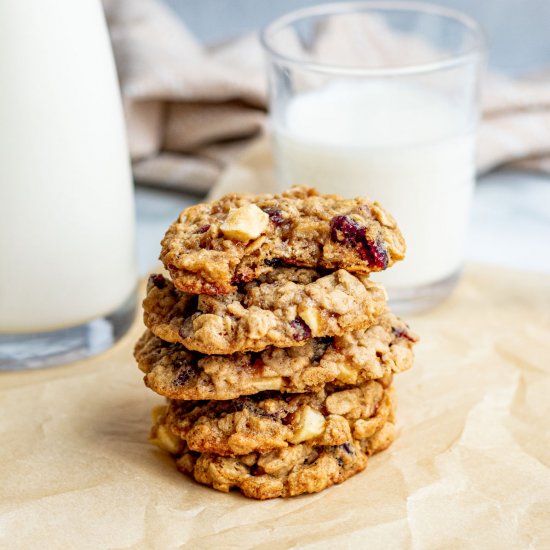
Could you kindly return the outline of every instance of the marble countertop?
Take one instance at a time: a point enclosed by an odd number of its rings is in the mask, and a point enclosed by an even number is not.
[[[484,262],[528,270],[550,273],[550,177],[522,172],[501,171],[480,178],[475,191],[470,228],[467,242],[466,261]],[[136,194],[137,219],[138,257],[140,275],[144,275],[155,266],[160,250],[159,242],[168,226],[184,208],[200,201],[202,198],[177,192],[138,187]]]

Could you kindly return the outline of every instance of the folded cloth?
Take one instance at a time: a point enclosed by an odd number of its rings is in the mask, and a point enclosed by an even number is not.
[[[103,0],[115,55],[123,98],[134,177],[138,183],[165,186],[203,194],[211,188],[226,165],[238,156],[254,137],[266,130],[267,96],[263,55],[256,35],[249,35],[212,47],[203,47],[188,30],[182,20],[158,0]],[[488,73],[482,84],[482,117],[479,134],[478,173],[484,173],[504,165],[550,173],[550,73],[537,78],[517,80]],[[386,38],[378,25],[372,32],[381,32],[377,42],[382,56]]]

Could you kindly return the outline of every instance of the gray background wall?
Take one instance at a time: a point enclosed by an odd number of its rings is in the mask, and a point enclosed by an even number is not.
[[[436,0],[432,2],[464,11],[479,20],[487,33],[491,51],[490,62],[493,67],[503,71],[515,74],[529,73],[543,66],[550,66],[550,0]],[[244,32],[258,29],[274,18],[288,11],[309,5],[320,3],[323,0],[163,0],[183,18],[191,30],[204,42],[216,42]]]

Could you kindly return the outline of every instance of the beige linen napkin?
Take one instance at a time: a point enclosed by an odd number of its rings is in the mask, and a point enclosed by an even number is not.
[[[158,0],[104,0],[123,96],[134,175],[137,182],[171,187],[203,194],[214,184],[225,166],[238,155],[265,128],[267,100],[263,55],[256,35],[249,35],[211,48],[203,47],[186,28],[183,22]],[[482,118],[479,137],[478,172],[483,173],[504,165],[550,173],[550,77],[548,73],[537,79],[514,80],[492,74],[487,75],[482,85]],[[369,39],[381,56],[386,53],[387,31],[374,23]],[[423,46],[416,42],[413,47],[419,50]],[[352,51],[347,55],[358,55]]]

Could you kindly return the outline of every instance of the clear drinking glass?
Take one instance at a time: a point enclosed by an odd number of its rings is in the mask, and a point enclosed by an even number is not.
[[[100,0],[82,0],[78,2],[60,2],[56,0],[6,0],[0,3],[0,201],[0,371],[57,365],[94,354],[107,348],[125,333],[134,318],[137,276],[135,257],[134,198],[117,78]]]
[[[428,4],[386,1],[327,4],[292,12],[273,22],[262,32],[262,42],[268,58],[271,116],[274,138],[278,185],[282,188],[295,184],[313,185],[323,192],[332,192],[348,196],[367,196],[380,202],[397,220],[407,242],[407,258],[388,270],[372,277],[385,283],[393,306],[400,311],[421,310],[436,304],[449,294],[459,278],[464,259],[464,244],[475,177],[476,126],[478,119],[478,82],[484,56],[484,40],[479,27],[474,20],[456,11]]]

